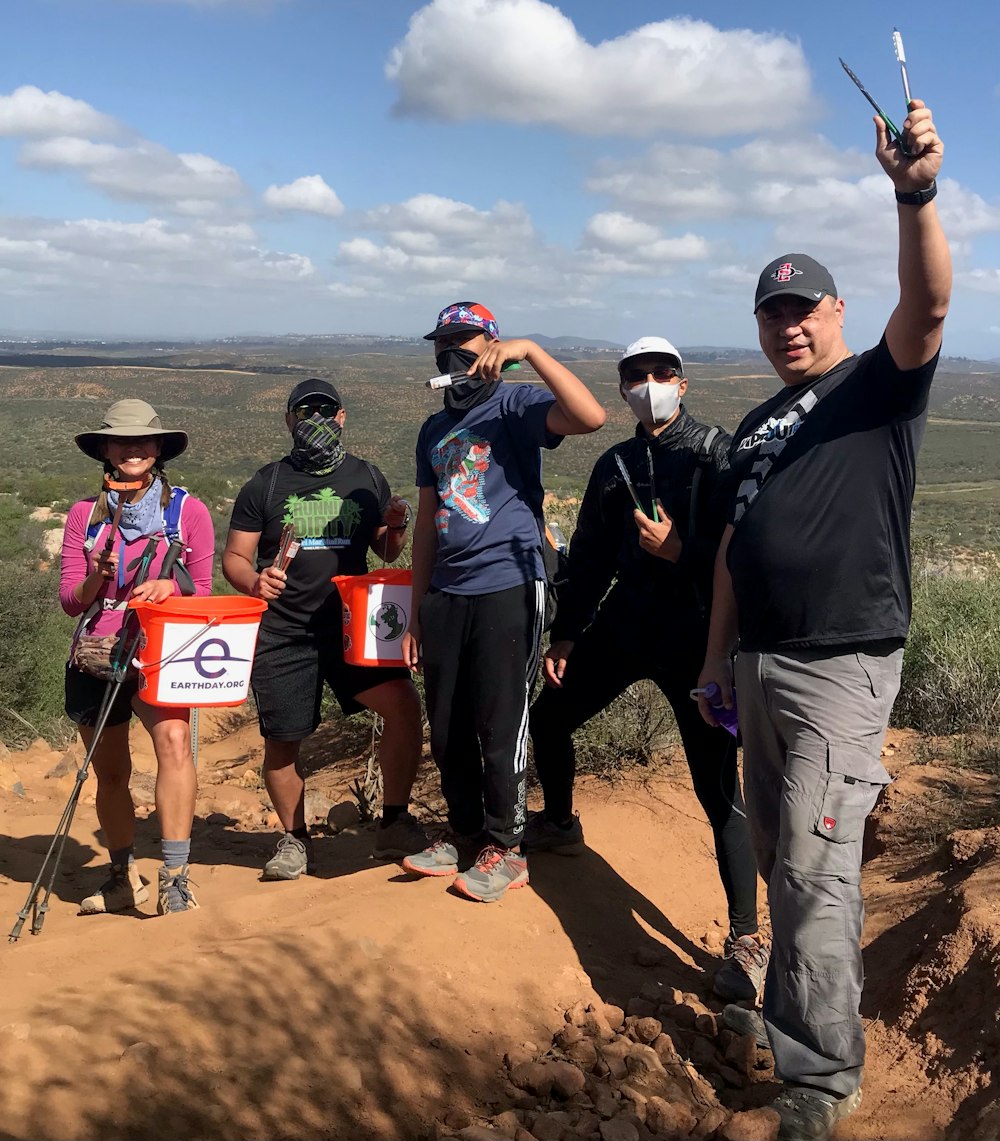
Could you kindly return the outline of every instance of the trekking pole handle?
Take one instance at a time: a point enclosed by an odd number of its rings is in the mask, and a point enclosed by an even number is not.
[[[183,543],[178,539],[171,542],[165,555],[158,576],[159,579],[170,579],[173,573],[173,569],[183,554],[185,549]]]

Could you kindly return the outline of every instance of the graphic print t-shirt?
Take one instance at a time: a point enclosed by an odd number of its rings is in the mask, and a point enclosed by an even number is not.
[[[541,448],[556,448],[563,438],[547,431],[545,421],[554,399],[547,389],[521,383],[499,385],[491,397],[459,418],[443,411],[429,418],[421,428],[416,449],[416,482],[419,487],[436,487],[439,504],[436,515],[437,551],[431,586],[456,595],[492,593],[546,577],[541,558],[539,528],[532,504],[540,498]]]
[[[276,466],[272,463],[259,470],[241,490],[235,502],[231,522],[232,529],[260,533],[257,555],[258,571],[273,564],[285,523],[293,523],[302,547],[289,566],[286,589],[276,601],[270,603],[263,622],[270,630],[329,630],[339,627],[341,616],[340,597],[331,579],[335,575],[367,573],[367,550],[390,498],[390,488],[382,473],[349,453],[334,472],[320,477],[295,470],[286,458],[278,461],[273,493],[267,498]]]
[[[729,520],[735,525],[727,554],[738,606],[740,647],[753,653],[904,639],[908,630],[911,609],[909,533],[917,454],[926,425],[928,394],[938,358],[915,370],[899,371],[883,339],[876,348],[846,362],[816,381],[787,388],[749,414],[734,434],[730,460],[737,488],[749,486],[768,458],[763,446],[785,435],[785,444],[744,515],[738,519],[738,498]],[[823,395],[801,421],[793,410],[811,388]]]

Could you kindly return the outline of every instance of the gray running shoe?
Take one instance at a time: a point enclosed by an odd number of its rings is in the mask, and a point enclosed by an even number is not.
[[[777,1141],[828,1141],[836,1123],[856,1110],[861,1104],[862,1092],[860,1087],[850,1094],[842,1098],[813,1089],[786,1085],[771,1106],[781,1117]]]
[[[529,853],[552,852],[568,856],[581,854],[586,848],[582,826],[578,815],[574,815],[571,825],[565,829],[547,819],[544,812],[534,812],[529,815],[522,841],[522,850]]]
[[[384,827],[380,820],[376,826],[373,856],[377,859],[392,860],[420,853],[427,847],[429,839],[423,827],[411,813],[405,811],[390,825]]]
[[[158,881],[158,895],[157,914],[163,915],[197,909],[200,907],[189,888],[189,866],[186,864],[179,868],[169,870],[165,867],[160,867]]]
[[[275,853],[263,868],[262,880],[296,880],[304,873],[314,871],[314,866],[311,840],[300,840],[287,831],[278,842]]]
[[[760,1013],[755,1010],[749,1010],[740,1006],[731,1004],[724,1007],[722,1018],[723,1026],[740,1035],[749,1035],[754,1037],[758,1048],[770,1050],[771,1048],[764,1021]]]
[[[720,998],[741,1001],[756,1001],[763,989],[769,960],[769,948],[758,935],[745,935],[738,937],[730,935],[726,940],[724,948],[724,960],[713,981],[713,992]]]
[[[468,866],[475,858],[480,841],[478,837],[466,837],[451,833],[443,836],[430,844],[421,851],[403,858],[401,867],[412,874],[429,877],[456,875],[461,865]]]
[[[112,864],[109,879],[94,893],[81,901],[79,914],[93,914],[119,912],[133,909],[148,900],[149,893],[134,864],[122,865]]]
[[[510,889],[526,886],[529,881],[527,861],[518,849],[506,849],[490,844],[483,848],[472,867],[456,877],[453,885],[457,891],[471,899],[483,902],[496,902]]]

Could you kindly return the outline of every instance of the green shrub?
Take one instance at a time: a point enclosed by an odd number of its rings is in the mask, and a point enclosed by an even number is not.
[[[901,688],[894,712],[894,723],[937,735],[974,731],[994,732],[1000,725],[1000,572],[993,570],[977,578],[962,578],[918,572],[914,579],[914,609],[910,636],[905,653]]]

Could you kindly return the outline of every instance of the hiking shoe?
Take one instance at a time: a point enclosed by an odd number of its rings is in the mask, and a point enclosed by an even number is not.
[[[493,902],[499,900],[509,888],[517,888],[527,885],[529,881],[527,861],[518,849],[503,848],[490,844],[481,850],[474,865],[456,878],[453,885],[457,891],[471,899],[483,902]]]
[[[186,864],[179,868],[171,869],[161,866],[158,879],[158,896],[157,911],[158,915],[182,912],[200,908],[189,888],[189,868]]]
[[[404,870],[413,874],[430,877],[456,875],[461,865],[469,866],[475,858],[479,841],[477,837],[466,837],[452,833],[441,837],[422,850],[403,859],[401,865]]]
[[[302,840],[286,832],[278,842],[274,855],[263,865],[262,880],[296,880],[305,872],[313,872],[314,866],[311,840]]]
[[[415,817],[408,812],[404,812],[391,824],[385,827],[380,820],[376,827],[373,857],[377,859],[392,860],[420,853],[427,847],[429,838],[423,827]]]
[[[92,914],[118,912],[130,910],[147,901],[149,896],[145,883],[134,864],[112,864],[109,878],[96,892],[81,901],[79,914]]]
[[[568,856],[581,854],[585,849],[583,830],[578,814],[573,816],[570,827],[564,828],[548,820],[543,812],[534,812],[529,815],[522,839],[522,851],[531,853],[554,852]]]
[[[714,993],[722,999],[756,1001],[763,989],[769,958],[769,949],[758,934],[735,937],[731,935],[727,937],[724,948],[724,961],[715,976],[712,987]]]
[[[851,1094],[839,1099],[834,1095],[810,1088],[785,1086],[771,1106],[781,1118],[777,1141],[828,1141],[836,1123],[856,1110],[861,1104],[862,1092],[860,1087]]]
[[[723,1026],[740,1035],[748,1035],[754,1037],[757,1048],[771,1050],[770,1043],[763,1018],[758,1011],[731,1004],[724,1007],[722,1014]]]

